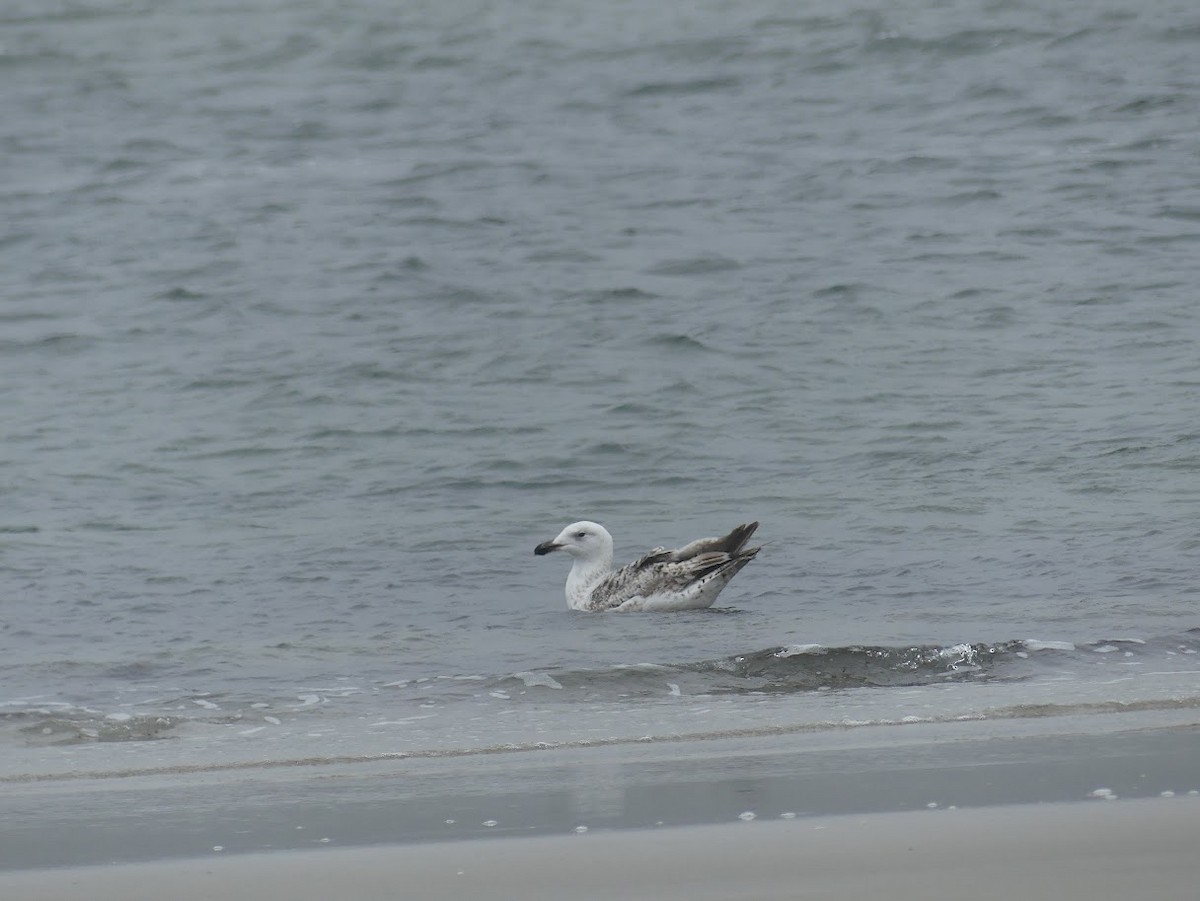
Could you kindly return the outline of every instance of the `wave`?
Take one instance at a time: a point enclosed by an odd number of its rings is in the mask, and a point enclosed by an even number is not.
[[[0,713],[0,719],[27,720],[23,725],[18,723],[17,730],[26,745],[37,746],[62,745],[95,742],[112,742],[143,741],[163,738],[186,719],[178,716],[115,714],[100,715],[85,709],[75,708],[53,713],[43,710]]]
[[[988,716],[1022,718],[1129,709],[1141,703],[1197,705],[1200,697],[1174,691],[1179,677],[1200,672],[1200,628],[1152,639],[1115,639],[1083,643],[1028,639],[999,642],[891,646],[873,645],[824,646],[812,644],[775,646],[716,658],[674,663],[638,663],[586,668],[546,667],[499,674],[443,674],[404,680],[305,688],[300,694],[294,686],[215,694],[164,697],[160,703],[112,706],[41,700],[0,700],[0,745],[10,742],[27,747],[114,742],[143,742],[179,737],[183,726],[195,724],[234,730],[243,737],[320,717],[380,717],[405,723],[464,705],[467,716],[523,705],[590,703],[609,707],[681,697],[798,696],[955,684],[964,685],[1032,682],[1058,686],[1068,676],[1074,686],[1128,683],[1133,673],[1171,691],[1074,692],[1065,688],[1040,692],[1036,702],[1014,697],[1006,708],[989,706]],[[409,710],[407,719],[394,720],[396,710]]]
[[[855,688],[890,688],[956,682],[1030,679],[1072,664],[1099,665],[1118,662],[1157,660],[1167,666],[1181,662],[1190,669],[1198,664],[1190,659],[1200,653],[1200,628],[1182,634],[1154,639],[1115,639],[1079,644],[1067,641],[1026,639],[991,643],[891,646],[854,645],[831,648],[814,644],[778,646],[720,658],[681,663],[628,665],[594,669],[545,669],[496,678],[497,688],[507,690],[519,682],[529,689],[538,686],[593,695],[662,695],[664,685],[687,685],[689,694],[778,693],[825,691]]]

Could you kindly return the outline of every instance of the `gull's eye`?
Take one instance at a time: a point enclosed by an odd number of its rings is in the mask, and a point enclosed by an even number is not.
[[[577,532],[575,537],[580,538],[580,539],[585,538],[587,533],[584,531],[581,531]]]

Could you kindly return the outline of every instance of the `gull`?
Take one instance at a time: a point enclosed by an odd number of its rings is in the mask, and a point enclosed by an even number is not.
[[[708,608],[735,574],[759,554],[760,547],[743,548],[758,526],[758,522],[739,525],[724,537],[698,539],[677,550],[655,548],[637,560],[617,570],[612,570],[613,538],[604,527],[590,520],[570,524],[554,539],[538,545],[533,552],[539,557],[561,549],[572,556],[573,564],[565,588],[568,607],[575,610],[592,611],[672,611]]]

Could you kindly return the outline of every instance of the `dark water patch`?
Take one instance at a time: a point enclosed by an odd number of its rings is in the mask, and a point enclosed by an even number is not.
[[[625,422],[638,422],[650,417],[662,416],[664,412],[662,407],[642,402],[628,401],[602,409],[606,416],[614,416]]]
[[[406,186],[456,176],[475,173],[493,167],[490,162],[479,160],[461,160],[456,162],[438,163],[419,163],[412,168],[409,174],[381,182],[379,188],[389,188]],[[427,198],[419,198],[423,201]]]
[[[290,454],[300,451],[314,450],[310,447],[250,445],[243,445],[202,452],[196,452],[186,455],[186,459],[195,461],[231,459],[253,459]]]
[[[1168,235],[1162,235],[1142,236],[1137,239],[1137,244],[1148,247],[1169,247],[1179,243],[1190,244],[1200,241],[1200,231]]]
[[[59,318],[58,314],[44,312],[33,309],[15,310],[0,311],[0,324],[20,324],[32,322],[44,322],[53,321]]]
[[[717,205],[710,197],[700,196],[692,196],[690,197],[676,197],[652,200],[638,205],[637,210],[642,211],[667,210],[679,210],[693,207],[712,208]]]
[[[101,166],[99,171],[106,175],[127,175],[146,172],[152,168],[154,164],[153,160],[131,157],[118,157],[108,161]],[[111,185],[111,180],[105,183]]]
[[[226,375],[213,375],[186,382],[179,387],[181,391],[203,391],[223,392],[238,388],[260,386],[260,380],[249,374],[244,376]],[[163,449],[180,450],[181,445],[163,445]]]
[[[754,46],[748,39],[736,34],[731,34],[718,37],[702,37],[677,39],[651,45],[648,50],[664,59],[687,64],[711,65],[715,61],[739,57]]]
[[[854,300],[871,290],[871,286],[864,283],[836,283],[813,290],[812,294],[813,298],[823,299]]]
[[[1021,227],[1000,230],[998,234],[1003,237],[1012,237],[1039,241],[1053,239],[1059,237],[1062,233],[1060,229],[1048,226],[1023,226]]]
[[[206,299],[210,296],[206,293],[194,291],[182,286],[177,286],[160,293],[156,295],[156,299],[172,301],[194,301]]]
[[[638,98],[668,96],[684,96],[731,90],[740,86],[740,79],[733,77],[722,78],[702,78],[674,81],[648,82],[624,92],[627,97]]]
[[[354,384],[360,382],[386,382],[405,383],[424,380],[429,377],[427,373],[416,372],[410,367],[394,367],[375,362],[355,363],[337,369],[332,375],[339,384]]]
[[[161,527],[150,526],[110,519],[94,519],[79,523],[75,528],[82,530],[102,532],[128,532],[155,531]]]
[[[869,52],[904,57],[952,58],[962,56],[977,56],[1007,49],[1025,44],[1043,42],[1055,36],[1048,32],[1006,28],[996,29],[964,29],[941,37],[929,38],[914,37],[889,30],[879,16],[874,32],[863,48]]]
[[[1156,215],[1163,218],[1179,219],[1187,221],[1200,221],[1200,205],[1167,205],[1158,211]]]
[[[313,430],[304,436],[305,441],[322,442],[327,441],[340,442],[345,441],[355,443],[362,440],[391,439],[401,435],[402,431],[396,427],[388,427],[377,429],[356,429],[324,427]]]
[[[544,250],[532,252],[526,255],[525,259],[532,263],[552,263],[559,262],[585,264],[601,262],[602,257],[596,255],[580,249],[548,248]]]
[[[677,334],[673,335],[658,335],[647,338],[644,342],[647,346],[673,351],[689,352],[694,351],[710,351],[709,347],[702,342],[688,335]],[[688,384],[688,388],[693,387]]]
[[[1143,96],[1115,107],[1112,112],[1122,115],[1133,115],[1138,116],[1148,113],[1169,110],[1182,103],[1186,103],[1190,105],[1191,101],[1187,96],[1176,93]]]
[[[625,305],[634,306],[642,302],[653,300],[661,295],[635,287],[617,288],[591,291],[578,296],[588,305],[621,307]]]
[[[436,54],[427,54],[419,57],[413,61],[412,66],[414,70],[421,71],[447,69],[456,69],[470,65],[471,61],[465,57]]]
[[[1200,21],[1194,24],[1170,26],[1162,32],[1162,36],[1165,40],[1187,42],[1200,42]]]
[[[3,250],[20,245],[30,240],[35,236],[30,232],[12,232],[6,235],[0,236],[0,250]],[[0,316],[0,321],[3,321],[6,317]]]
[[[1089,27],[1084,27],[1064,35],[1057,36],[1046,42],[1045,49],[1056,49],[1060,47],[1069,45],[1086,40],[1103,33],[1096,29]]]
[[[43,3],[35,2],[16,2],[4,13],[0,15],[0,25],[50,23],[57,25],[65,25],[77,22],[89,22],[102,20],[137,19],[154,15],[156,8],[153,4],[125,3],[111,5],[88,3]]]
[[[624,444],[612,441],[608,441],[590,445],[584,448],[582,452],[592,456],[624,456],[629,454],[631,450],[629,445]]]
[[[388,36],[385,40],[367,31],[362,38],[347,49],[335,51],[331,59],[341,67],[371,71],[393,71],[398,65],[402,65],[416,52],[420,51],[420,45],[409,41]]]
[[[703,275],[739,269],[743,266],[736,261],[716,255],[663,261],[645,270],[647,274],[665,276],[682,276]]]
[[[441,204],[436,200],[430,197],[422,195],[409,195],[405,196],[387,197],[377,199],[376,202],[383,205],[400,209],[406,209],[410,208],[427,210],[440,208]]]
[[[97,343],[97,339],[91,336],[73,333],[57,333],[28,339],[10,339],[0,338],[0,353],[20,352],[39,353],[48,353],[58,355],[72,355],[81,353],[91,348]]]
[[[705,482],[704,478],[697,476],[666,475],[646,479],[644,483],[650,486],[681,489],[685,489],[691,486],[699,485]]]
[[[942,157],[923,155],[911,155],[895,160],[890,160],[874,164],[868,170],[873,174],[883,174],[941,172],[956,168],[960,165],[959,160]]]
[[[1094,171],[1106,176],[1120,173],[1124,170],[1134,167],[1143,167],[1152,164],[1149,160],[1142,158],[1123,158],[1111,156],[1099,156],[1088,161],[1087,165],[1079,168],[1084,171]]]
[[[992,202],[1002,199],[1002,195],[996,191],[987,188],[952,193],[934,199],[934,202],[952,206],[959,206],[983,202]]]

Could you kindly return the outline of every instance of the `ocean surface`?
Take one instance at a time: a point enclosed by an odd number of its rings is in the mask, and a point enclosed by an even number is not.
[[[1132,710],[1154,722],[1200,712],[1200,13],[1193,2],[890,2],[384,2],[380,0],[6,0],[0,15],[0,777],[9,782],[80,773],[125,773],[703,738],[795,735],[797,747],[831,730],[973,721],[1052,734],[1068,718]],[[565,609],[566,559],[533,557],[533,547],[582,517],[606,524],[622,561],[756,519],[764,549],[706,612],[588,616]]]

